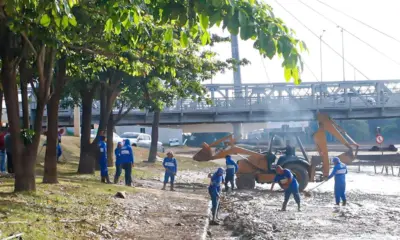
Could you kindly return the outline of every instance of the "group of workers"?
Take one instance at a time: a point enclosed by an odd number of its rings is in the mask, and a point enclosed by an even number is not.
[[[134,166],[134,154],[132,149],[131,144],[129,139],[125,139],[122,143],[119,141],[115,150],[116,163],[116,173],[114,179],[114,184],[118,183],[118,182],[123,169],[125,173],[125,185],[132,186],[132,169]],[[165,190],[167,182],[170,182],[170,190],[174,192],[174,182],[177,171],[178,166],[177,161],[174,157],[172,152],[168,152],[163,161],[163,167],[165,168],[164,185],[162,190]],[[99,159],[101,178],[101,182],[106,183],[111,183],[108,172],[107,145],[105,139],[105,137],[101,135],[99,138],[98,147],[99,145]]]
[[[210,174],[211,181],[208,189],[212,203],[213,223],[217,217],[219,206],[219,201],[221,190],[220,184],[225,183],[226,192],[228,189],[227,183],[230,182],[232,190],[234,189],[234,176],[238,168],[237,164],[232,159],[230,155],[226,155],[226,174],[224,179],[224,169],[219,167],[214,174]],[[278,165],[275,169],[276,173],[271,189],[272,191],[276,182],[284,189],[284,199],[281,211],[286,211],[286,208],[291,195],[293,195],[299,211],[301,211],[301,203],[299,189],[299,184],[296,178],[296,175],[292,173],[289,169],[285,169]],[[347,166],[343,163],[342,163],[338,157],[333,157],[332,162],[334,165],[332,172],[325,180],[326,181],[334,177],[335,181],[334,192],[336,205],[339,205],[342,200],[342,206],[346,206],[346,196],[345,192],[346,188],[346,180],[345,176],[347,173]]]
[[[122,144],[119,141],[115,150],[116,163],[116,173],[114,177],[114,184],[118,183],[123,168],[125,172],[125,185],[132,186],[132,168],[134,165],[134,154],[129,139],[125,139]],[[105,141],[105,136],[99,136],[98,147],[99,145],[99,159],[101,178],[101,183],[111,183],[109,176],[108,169],[107,149],[107,145]]]

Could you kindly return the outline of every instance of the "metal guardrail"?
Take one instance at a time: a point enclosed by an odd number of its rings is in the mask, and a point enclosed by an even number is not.
[[[297,85],[284,83],[264,84],[245,84],[238,86],[231,84],[218,84],[204,85],[208,90],[207,96],[211,98],[212,104],[208,104],[205,100],[199,102],[188,99],[180,99],[173,102],[172,106],[167,107],[162,111],[165,113],[206,113],[256,111],[272,112],[306,110],[343,110],[380,108],[383,110],[393,108],[399,108],[400,104],[400,80],[389,80],[387,81],[352,81],[346,82],[304,83]],[[60,108],[59,113],[60,116],[73,116],[73,110]],[[95,101],[92,114],[96,116],[100,114],[99,103]],[[131,113],[146,112],[139,109],[134,109]],[[240,97],[236,97],[235,93],[241,92]],[[117,113],[119,109],[114,109],[114,113]],[[31,102],[33,108],[35,104],[34,101]]]

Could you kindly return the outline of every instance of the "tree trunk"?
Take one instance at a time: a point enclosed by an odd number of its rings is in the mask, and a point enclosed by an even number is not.
[[[22,58],[19,65],[20,79],[20,86],[22,101],[22,111],[23,125],[22,125],[24,129],[30,129],[29,117],[30,113],[29,110],[28,91],[27,86],[29,79],[29,72],[26,65],[26,59]]]
[[[95,164],[95,158],[90,154],[92,151],[96,151],[90,143],[91,122],[92,120],[92,108],[94,93],[97,89],[96,84],[91,90],[83,91],[81,92],[82,106],[82,115],[81,138],[81,143],[80,158],[78,170],[78,173],[83,174],[94,174]]]
[[[113,157],[114,153],[113,149],[114,149],[113,133],[114,127],[113,114],[111,113],[108,121],[107,128],[107,153],[108,163],[108,167],[112,167],[113,165]]]
[[[148,161],[151,162],[156,162],[157,158],[158,145],[159,131],[160,112],[159,110],[158,110],[154,112],[152,127],[152,132],[151,136],[152,136],[151,144]]]
[[[2,115],[3,107],[2,109],[3,105],[3,99],[4,93],[3,95],[3,90],[0,90],[0,122],[3,123],[2,120]]]
[[[65,85],[66,65],[66,58],[64,55],[58,62],[58,71],[57,73],[54,91],[49,101],[47,108],[48,118],[47,141],[46,152],[45,157],[44,170],[43,183],[52,183],[50,184],[58,183],[57,176],[57,155],[58,133],[58,115],[59,105],[63,89]]]
[[[34,156],[23,144],[20,137],[20,122],[19,115],[18,92],[16,77],[16,65],[13,64],[16,57],[13,52],[16,47],[15,35],[7,28],[2,28],[1,35],[0,34],[2,44],[1,57],[2,62],[1,73],[1,77],[0,77],[3,88],[5,101],[7,108],[7,113],[9,126],[9,130],[11,135],[12,153],[15,176],[14,191],[35,191],[35,181],[34,162],[36,158],[36,153]]]

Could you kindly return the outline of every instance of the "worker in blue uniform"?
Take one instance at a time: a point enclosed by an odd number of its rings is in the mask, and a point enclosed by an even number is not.
[[[289,169],[283,169],[279,164],[276,168],[276,175],[274,179],[274,181],[271,187],[271,191],[272,191],[275,183],[279,183],[280,186],[285,190],[284,195],[284,200],[281,211],[286,211],[286,209],[290,196],[293,194],[295,200],[298,206],[298,211],[301,211],[300,201],[299,186],[295,176],[293,174]]]
[[[124,169],[125,173],[125,184],[128,186],[132,186],[132,168],[134,165],[134,154],[132,149],[131,144],[129,139],[125,139],[123,145],[120,150],[120,155],[119,162],[122,169]],[[115,177],[114,182],[118,182],[118,180],[120,176],[122,170],[118,172],[117,172]]]
[[[226,168],[225,185],[225,189],[227,192],[229,188],[228,185],[228,181],[231,185],[231,188],[233,191],[234,187],[234,176],[238,169],[238,166],[236,162],[232,159],[230,155],[227,155],[226,158]]]
[[[62,150],[61,145],[62,144],[58,143],[56,148],[57,152],[57,162],[60,162],[59,158],[60,158],[62,154]]]
[[[165,168],[164,183],[162,190],[164,190],[166,189],[166,185],[170,179],[170,189],[171,191],[175,191],[174,188],[174,182],[177,171],[177,161],[174,157],[173,153],[171,151],[167,153],[167,157],[163,159],[163,167]]]
[[[106,183],[111,183],[109,179],[108,170],[107,151],[107,146],[105,140],[105,136],[101,136],[100,135],[98,144],[100,153],[99,158],[100,167],[101,177],[101,182]]]
[[[123,143],[119,142],[118,141],[117,146],[114,152],[115,153],[115,157],[116,161],[115,160],[116,173],[114,177],[114,182],[115,184],[118,183],[118,179],[117,176],[120,176],[122,169],[122,168],[120,160],[122,144]]]
[[[335,179],[335,183],[334,190],[336,205],[340,205],[340,200],[342,200],[342,205],[346,207],[346,196],[345,192],[346,188],[346,174],[348,173],[347,168],[347,166],[343,163],[342,163],[338,157],[334,157],[332,160],[334,167],[331,173],[328,177],[328,180],[332,178],[333,176]]]
[[[212,209],[213,222],[215,222],[216,212],[216,210],[218,215],[218,212],[219,206],[218,206],[221,188],[221,184],[225,183],[224,182],[224,178],[223,175],[224,171],[222,168],[218,168],[218,169],[215,173],[211,175],[210,173],[209,177],[211,178],[210,184],[208,188],[209,193],[211,198],[212,204]]]

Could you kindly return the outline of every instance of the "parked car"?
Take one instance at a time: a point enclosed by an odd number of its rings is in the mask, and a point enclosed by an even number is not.
[[[113,142],[122,142],[123,140],[120,136],[115,133],[113,133]],[[98,130],[99,129],[91,129],[91,130],[90,138],[92,139],[96,138]]]
[[[179,146],[180,144],[180,143],[179,139],[175,138],[171,138],[173,139],[169,139],[169,145],[172,146]]]
[[[132,145],[132,146],[137,147],[150,148],[151,144],[151,135],[142,133],[132,132],[126,132],[122,134],[121,133],[121,138],[124,139],[129,139]],[[164,149],[161,142],[158,141],[157,146],[158,151],[163,152],[164,152]]]

